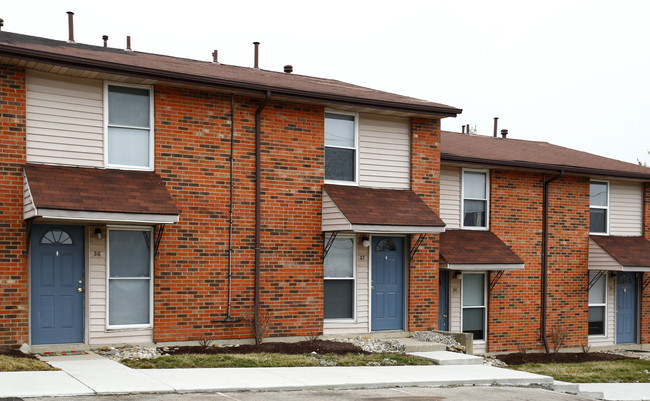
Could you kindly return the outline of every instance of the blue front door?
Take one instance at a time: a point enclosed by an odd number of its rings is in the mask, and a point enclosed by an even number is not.
[[[449,272],[446,270],[439,270],[439,306],[438,317],[439,315],[438,329],[444,331],[448,331],[448,302],[449,280]]]
[[[403,286],[404,278],[404,239],[400,237],[373,237],[371,250],[372,254],[372,278],[371,291],[372,295],[371,326],[371,330],[398,330],[403,328],[404,312]]]
[[[636,312],[637,295],[636,288],[636,278],[635,273],[617,273],[616,305],[617,309],[616,322],[617,332],[616,343],[636,343],[636,323],[637,319]]]
[[[32,344],[83,343],[84,261],[83,226],[45,225],[33,225],[31,237],[31,332]]]

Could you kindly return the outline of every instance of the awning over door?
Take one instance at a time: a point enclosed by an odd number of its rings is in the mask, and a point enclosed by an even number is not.
[[[179,211],[160,176],[153,172],[132,171],[40,165],[29,164],[24,166],[24,219],[36,218],[66,220],[129,223],[164,224],[179,222]]]
[[[629,237],[617,236],[600,236],[592,235],[590,237],[589,258],[588,269],[602,271],[641,272],[650,272],[650,241],[640,236]]]
[[[410,190],[397,190],[366,188],[361,188],[354,186],[331,185],[327,184],[323,186],[322,223],[322,231],[346,231],[370,233],[440,233],[444,231],[445,224],[435,212],[414,192]]]
[[[518,270],[524,268],[524,261],[493,233],[489,231],[465,230],[448,230],[440,235],[440,252],[441,262],[440,267],[452,270],[482,271],[489,270]]]

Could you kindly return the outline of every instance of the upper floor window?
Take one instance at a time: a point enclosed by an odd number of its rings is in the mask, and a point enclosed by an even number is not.
[[[608,182],[592,181],[590,184],[590,232],[596,234],[608,234],[608,229],[609,209]]]
[[[325,115],[324,127],[325,133],[325,179],[328,180],[348,182],[356,182],[357,170],[357,137],[356,116],[353,114],[339,114],[327,112]]]
[[[106,144],[106,155],[107,165],[111,167],[120,167],[138,169],[153,169],[153,101],[150,87],[119,86],[108,83],[106,93],[106,111],[107,115]]]
[[[464,228],[488,228],[488,175],[486,171],[464,170],[462,188],[463,195],[462,204],[462,224]]]

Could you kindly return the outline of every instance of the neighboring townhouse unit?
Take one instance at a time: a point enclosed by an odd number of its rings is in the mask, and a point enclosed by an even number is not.
[[[247,338],[255,336],[290,336],[436,328],[437,324],[438,234],[445,230],[439,216],[440,118],[457,116],[461,109],[319,78],[53,40],[0,31],[0,285],[0,345],[77,343],[86,345]]]
[[[542,142],[442,132],[440,216],[446,224],[446,231],[440,235],[440,281],[439,326],[444,329],[474,333],[474,352],[550,348],[564,335],[567,347],[614,345],[620,343],[650,344],[650,169]]]

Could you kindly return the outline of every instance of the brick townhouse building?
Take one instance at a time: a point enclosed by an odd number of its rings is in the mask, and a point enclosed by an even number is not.
[[[568,346],[618,343],[619,277],[628,277],[634,287],[633,338],[622,338],[624,342],[648,343],[647,239],[649,235],[648,169],[546,144],[440,132],[440,119],[458,115],[461,109],[325,79],[219,64],[0,32],[0,219],[0,345],[101,344],[192,341],[204,338],[249,339],[255,336],[291,337],[323,334],[342,335],[432,329],[472,332],[477,352],[542,347],[558,323],[568,329]]]
[[[439,199],[440,118],[457,116],[460,109],[326,79],[191,60],[0,32],[0,180],[0,344],[108,344],[251,338],[255,336],[301,336],[328,333],[365,333],[378,330],[417,330],[437,327],[437,286],[438,236],[445,226],[437,214]]]

